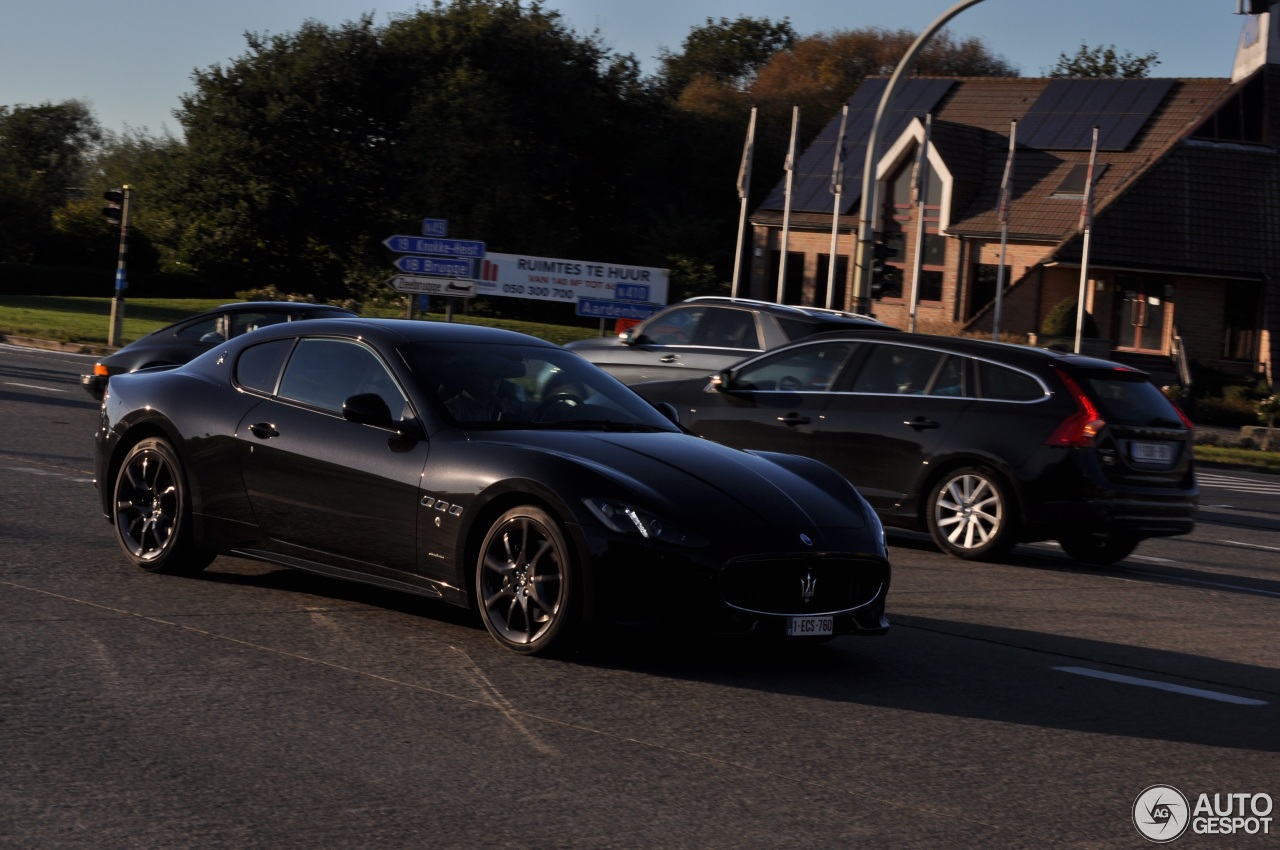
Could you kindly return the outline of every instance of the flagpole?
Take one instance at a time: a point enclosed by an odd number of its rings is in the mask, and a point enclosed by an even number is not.
[[[848,110],[847,102],[842,108],[841,122],[835,148],[831,182],[831,191],[834,196],[833,214],[828,275],[825,303],[827,310],[833,307],[833,295],[838,255],[838,228],[844,177],[844,147]]]
[[[1091,234],[1093,222],[1093,205],[1094,179],[1098,140],[1098,126],[1093,128],[1092,143],[1081,214],[1080,226],[1083,231],[1083,239],[1076,328],[1074,350],[1076,354],[1081,352],[1088,278],[1088,266]]]
[[[1011,202],[1013,190],[1013,174],[1016,140],[1017,121],[1013,120],[1010,126],[1010,139],[1007,160],[1001,186],[998,213],[1001,224],[1001,239],[997,273],[992,339],[999,342],[1003,292],[1006,281],[1006,260]]]
[[[781,236],[779,270],[776,301],[780,304],[784,303],[784,298],[787,263],[787,256],[792,189],[798,121],[798,106],[793,106],[793,112],[791,134],[788,152],[784,167],[786,172],[784,218]]]
[[[731,297],[738,297],[740,284],[746,220],[747,216],[751,166],[752,162],[757,108],[752,107],[737,183],[737,187],[740,200],[740,217],[737,238],[737,245],[731,291]]]
[[[914,333],[916,329],[917,316],[923,260],[923,246],[925,234],[925,220],[928,182],[926,176],[928,164],[927,150],[930,142],[932,114],[926,114],[925,119],[923,139],[919,147],[915,166],[914,185],[917,199],[916,234],[913,264],[913,276],[909,318],[909,332]]]

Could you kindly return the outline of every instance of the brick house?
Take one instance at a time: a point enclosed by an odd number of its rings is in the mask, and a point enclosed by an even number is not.
[[[1191,361],[1226,372],[1271,374],[1280,352],[1280,3],[1271,12],[1247,16],[1231,79],[1160,79],[908,78],[882,122],[874,232],[895,251],[872,297],[876,317],[905,329],[913,324],[919,331],[991,331],[1003,229],[997,207],[1015,121],[1016,138],[999,329],[1006,340],[1038,332],[1047,313],[1064,300],[1075,301],[1085,278],[1085,302],[1102,339],[1090,347],[1161,372],[1179,347]],[[841,116],[837,115],[800,156],[793,175],[789,216],[784,179],[752,216],[752,264],[744,296],[845,309],[853,304],[853,264],[867,135],[887,80],[871,78],[850,98],[839,211],[831,181]],[[1098,128],[1092,223],[1085,272],[1082,212],[1094,127]],[[926,135],[927,189],[921,206],[912,175]],[[833,226],[836,242],[834,276],[830,272]]]

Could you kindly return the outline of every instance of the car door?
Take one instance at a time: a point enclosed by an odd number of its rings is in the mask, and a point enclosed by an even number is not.
[[[972,401],[972,378],[968,358],[935,349],[898,343],[870,343],[854,368],[848,371],[829,399],[821,432],[814,443],[813,455],[843,473],[883,517],[913,514],[932,460],[943,451]]]
[[[598,364],[627,383],[708,375],[727,368],[762,350],[761,334],[755,310],[740,307],[705,305],[691,305],[665,311],[636,328],[630,344]]]
[[[813,455],[813,442],[824,426],[824,415],[829,403],[829,390],[840,370],[860,344],[849,341],[826,341],[801,344],[763,355],[730,372],[722,391],[710,390],[697,399],[688,411],[680,410],[681,421],[692,430],[705,437],[737,448],[774,451],[805,455]]]
[[[262,529],[285,553],[342,567],[388,576],[417,570],[416,529],[420,483],[429,443],[385,428],[347,421],[342,415],[342,402],[353,394],[373,392],[383,397],[394,417],[404,417],[410,409],[402,391],[377,355],[363,343],[348,339],[302,338],[284,368],[276,395],[259,402],[243,419],[236,430],[237,450],[249,502]]]

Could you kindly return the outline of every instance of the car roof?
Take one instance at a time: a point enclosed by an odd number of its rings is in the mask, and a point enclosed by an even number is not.
[[[365,337],[389,345],[396,345],[412,342],[446,342],[531,345],[558,349],[555,344],[530,335],[506,329],[450,322],[415,320],[400,318],[385,318],[335,317],[310,319],[305,324],[291,323],[272,325],[254,332],[251,339],[258,340],[299,335],[323,336],[328,335]]]
[[[915,333],[902,331],[897,335],[889,336],[874,330],[851,329],[827,331],[790,344],[795,345],[823,340],[842,339],[862,339],[901,344],[910,344],[937,348],[942,350],[1000,361],[1029,365],[1034,363],[1058,365],[1071,369],[1116,369],[1133,372],[1142,371],[1120,363],[1069,352],[1040,348],[1014,343],[977,338]]]
[[[285,308],[302,312],[309,312],[322,311],[331,313],[337,311],[347,313],[353,316],[357,315],[354,311],[335,305],[288,301],[250,301],[248,302],[236,302],[224,304],[201,315],[207,315],[211,313],[260,311],[267,308],[274,309]]]
[[[825,308],[808,306],[788,305],[764,301],[726,296],[694,296],[671,306],[677,306],[681,304],[701,303],[748,307],[775,315],[799,319],[812,319],[857,325],[871,325],[891,327],[872,316]]]

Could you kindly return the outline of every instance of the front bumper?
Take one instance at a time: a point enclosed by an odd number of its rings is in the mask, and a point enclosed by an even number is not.
[[[891,574],[890,563],[882,551],[832,552],[788,551],[756,553],[730,552],[717,546],[681,549],[620,541],[615,535],[582,528],[589,552],[591,620],[629,625],[667,625],[706,634],[784,634],[790,617],[830,615],[835,635],[879,635],[888,632],[885,605]]]

